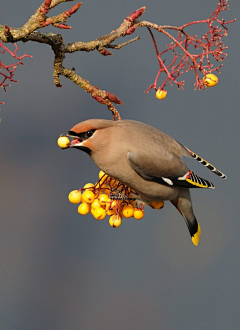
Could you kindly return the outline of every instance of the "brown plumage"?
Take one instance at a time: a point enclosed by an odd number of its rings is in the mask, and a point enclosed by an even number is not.
[[[97,166],[110,176],[130,187],[138,193],[144,202],[149,203],[153,201],[168,200],[177,208],[184,218],[187,225],[194,244],[198,245],[199,238],[201,230],[193,212],[191,198],[189,188],[201,187],[204,188],[214,188],[213,184],[197,176],[195,173],[191,172],[181,158],[183,156],[196,158],[197,155],[166,134],[153,127],[137,121],[127,120],[114,121],[99,119],[90,119],[74,126],[66,135],[74,138],[69,147],[75,147],[88,153]],[[205,161],[209,166],[213,172],[225,178],[226,176],[209,163]],[[199,155],[199,159],[203,160]]]

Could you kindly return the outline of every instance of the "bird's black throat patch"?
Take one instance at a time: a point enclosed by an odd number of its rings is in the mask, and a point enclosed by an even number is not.
[[[92,153],[91,149],[88,148],[84,146],[76,146],[73,148],[78,149],[85,152],[89,155],[91,155],[91,151]]]

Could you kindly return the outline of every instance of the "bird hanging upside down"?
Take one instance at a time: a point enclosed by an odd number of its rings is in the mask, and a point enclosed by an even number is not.
[[[182,156],[193,157],[221,178],[226,179],[226,176],[212,165],[168,135],[151,126],[137,121],[129,120],[122,120],[116,121],[100,119],[90,119],[77,124],[63,135],[73,138],[68,147],[78,149],[88,153],[97,166],[111,177],[121,182],[131,188],[139,194],[142,201],[148,203],[161,200],[169,200],[178,210],[182,215],[187,225],[194,245],[198,245],[201,229],[197,221],[193,212],[192,203],[189,188],[214,188],[214,185],[206,180],[201,178],[191,171],[181,159]]]

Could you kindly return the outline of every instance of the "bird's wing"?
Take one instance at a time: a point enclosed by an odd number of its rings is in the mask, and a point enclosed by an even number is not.
[[[188,151],[192,158],[193,157],[195,159],[203,165],[209,169],[218,176],[224,179],[227,179],[227,176],[222,172],[218,170],[215,166],[211,164],[200,156],[195,153],[186,147],[184,145],[184,148]]]
[[[189,170],[185,164],[180,158],[176,156],[171,154],[165,150],[161,153],[161,157],[158,157],[156,154],[151,156],[151,152],[149,149],[147,153],[142,152],[138,150],[138,153],[130,151],[127,154],[128,162],[134,171],[138,173],[144,180],[152,181],[169,186],[172,186],[188,188],[214,188],[214,185],[210,182],[198,176],[193,172]]]

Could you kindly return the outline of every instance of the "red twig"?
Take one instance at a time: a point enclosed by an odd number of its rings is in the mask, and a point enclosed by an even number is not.
[[[6,52],[13,58],[18,60],[19,61],[9,65],[2,64],[4,63],[0,59],[0,85],[4,90],[6,93],[6,87],[10,86],[11,81],[13,83],[18,81],[14,79],[14,73],[18,66],[19,65],[24,65],[24,64],[21,60],[25,57],[33,57],[25,54],[21,56],[17,56],[17,54],[18,48],[16,43],[13,45],[15,45],[15,49],[13,52],[8,48],[1,42],[0,43],[0,49],[2,49],[0,52],[2,55]],[[0,102],[0,104],[4,104],[4,102]],[[3,72],[1,71],[4,70]]]
[[[184,84],[184,80],[178,81],[177,78],[182,74],[191,70],[193,70],[196,78],[195,89],[205,89],[204,78],[205,75],[214,71],[220,73],[220,69],[223,64],[217,65],[211,62],[213,58],[217,62],[222,62],[226,57],[225,49],[227,48],[222,41],[222,37],[227,35],[227,29],[226,25],[235,21],[236,20],[226,21],[224,19],[220,20],[218,17],[221,12],[228,9],[228,0],[220,0],[216,9],[209,17],[208,19],[187,23],[179,27],[169,26],[160,26],[156,29],[165,35],[173,41],[165,47],[167,48],[159,54],[155,39],[149,27],[148,28],[152,38],[159,64],[159,70],[153,83],[145,92],[149,92],[151,88],[157,89],[163,89],[168,82],[171,86],[174,82],[177,86],[177,87],[183,89]],[[207,32],[202,37],[192,36],[186,33],[184,29],[195,24],[201,24],[203,23],[207,24],[208,28]],[[163,55],[170,52],[171,52],[173,57],[171,63],[168,65],[164,64],[167,60],[163,59]],[[163,81],[159,88],[157,86],[158,79],[163,71],[167,76]],[[178,30],[178,37],[176,38],[166,30]],[[183,54],[179,54],[175,51],[180,48]],[[190,50],[191,49],[198,50],[198,54],[197,54]],[[220,24],[220,28],[217,24]]]

